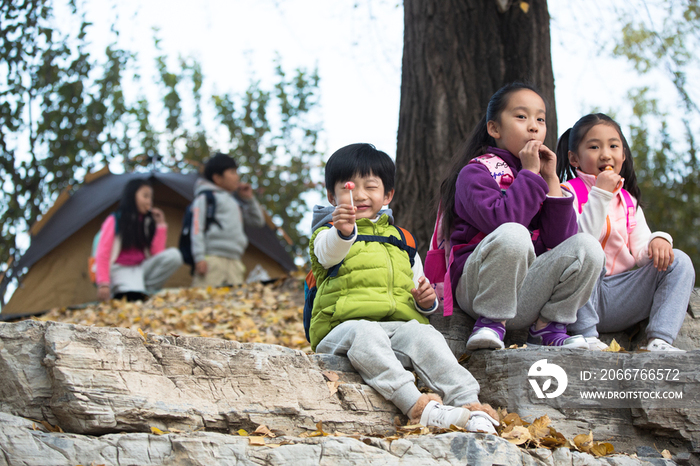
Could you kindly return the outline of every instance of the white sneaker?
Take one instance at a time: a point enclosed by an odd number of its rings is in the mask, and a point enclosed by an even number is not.
[[[470,335],[466,345],[466,350],[471,351],[482,349],[504,349],[504,344],[497,332],[487,327],[483,327],[478,329]]]
[[[420,420],[421,424],[427,427],[431,426],[443,428],[448,428],[452,425],[466,429],[470,416],[470,411],[466,409],[443,405],[433,400],[428,403],[424,409]]]
[[[610,345],[606,344],[600,340],[596,337],[585,337],[585,341],[587,342],[589,346],[589,350],[594,351],[602,351],[606,350],[609,346]]]
[[[494,434],[496,433],[495,427],[500,423],[487,414],[481,411],[470,411],[465,408],[461,408],[443,405],[433,400],[428,403],[424,409],[420,421],[422,425],[443,428],[448,428],[452,425],[463,428],[470,432],[482,432]]]
[[[496,434],[495,426],[499,426],[499,422],[484,412],[480,411],[472,411],[471,416],[467,424],[466,429],[471,432],[482,432],[492,434]]]
[[[642,347],[639,349],[644,349],[651,352],[678,352],[683,353],[687,351],[675,347],[663,340],[658,338],[654,338],[648,342],[646,347]]]

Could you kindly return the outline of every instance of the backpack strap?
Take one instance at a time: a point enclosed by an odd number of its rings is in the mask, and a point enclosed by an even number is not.
[[[199,194],[204,194],[206,199],[206,211],[204,232],[206,233],[211,225],[212,224],[216,224],[221,230],[222,228],[220,223],[216,218],[215,214],[216,210],[216,201],[213,190],[204,190]]]
[[[413,267],[415,260],[415,256],[417,252],[415,237],[407,230],[401,227],[394,225],[398,231],[403,241],[404,246],[399,246],[408,253],[411,265]]]
[[[578,211],[580,215],[582,212],[583,206],[588,200],[589,191],[586,186],[584,181],[579,178],[574,178],[574,179],[567,181],[575,193],[578,206]]]
[[[442,214],[441,201],[438,206],[437,213],[436,221],[435,223],[433,235],[432,234],[429,250],[436,250],[440,248],[444,249],[445,240],[443,238],[439,244],[438,241],[438,237],[442,234],[441,227]]]
[[[636,210],[633,201],[632,197],[628,191],[622,188],[621,193],[626,212],[627,227],[628,237],[636,226]]]
[[[371,241],[391,244],[408,253],[411,267],[413,267],[415,260],[415,256],[417,251],[415,245],[415,239],[411,233],[400,227],[393,225],[399,233],[401,239],[391,236],[386,237],[377,235],[357,235],[355,242],[362,241]]]
[[[636,226],[636,211],[632,197],[628,191],[622,188],[620,192],[625,208],[626,216],[627,232],[628,236]],[[567,181],[574,191],[577,201],[579,214],[582,213],[583,205],[588,201],[589,191],[586,186],[584,181],[578,178]]]
[[[402,250],[406,251],[409,257],[411,267],[413,267],[415,262],[415,258],[417,251],[415,237],[408,231],[398,226],[392,225],[396,228],[401,238],[401,239],[391,236],[387,237],[376,235],[357,235],[355,241],[355,242],[362,241],[387,243],[397,247]],[[340,268],[344,262],[344,260],[328,269],[328,277],[331,278],[337,276]],[[331,221],[321,226],[331,227],[334,225]]]

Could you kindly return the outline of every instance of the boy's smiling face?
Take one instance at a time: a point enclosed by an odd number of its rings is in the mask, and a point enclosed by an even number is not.
[[[384,185],[381,179],[377,176],[371,174],[367,176],[355,175],[350,179],[337,182],[332,193],[328,190],[327,194],[329,202],[335,206],[342,204],[350,205],[350,190],[345,188],[345,182],[350,181],[355,182],[355,187],[352,191],[352,198],[356,208],[355,217],[372,219],[376,218],[382,207],[389,204],[393,198],[394,193],[393,189],[385,193]]]

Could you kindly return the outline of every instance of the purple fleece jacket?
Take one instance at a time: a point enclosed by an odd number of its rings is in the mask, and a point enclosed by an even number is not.
[[[513,172],[514,181],[507,190],[503,193],[486,166],[480,163],[469,163],[460,171],[456,184],[454,228],[450,238],[452,247],[467,243],[480,232],[488,235],[502,224],[512,222],[521,224],[531,231],[539,228],[539,236],[533,243],[537,255],[553,248],[576,233],[578,229],[573,204],[574,197],[547,198],[548,185],[541,177],[528,170],[522,170],[521,160],[505,150],[489,147],[488,152],[496,155],[505,161]],[[450,269],[450,277],[454,292],[467,259],[477,244],[464,247],[457,251]]]

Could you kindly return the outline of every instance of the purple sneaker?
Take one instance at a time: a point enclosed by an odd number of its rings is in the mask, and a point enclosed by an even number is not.
[[[566,332],[567,328],[566,324],[551,321],[545,327],[540,330],[535,330],[536,324],[532,325],[529,330],[529,335],[527,341],[528,344],[542,346],[550,346],[564,348],[585,349],[589,349],[589,344],[582,335],[569,336]]]
[[[467,341],[466,350],[471,351],[482,349],[503,349],[504,345],[503,341],[505,334],[505,326],[500,322],[483,317],[479,317],[474,326],[472,333]]]

